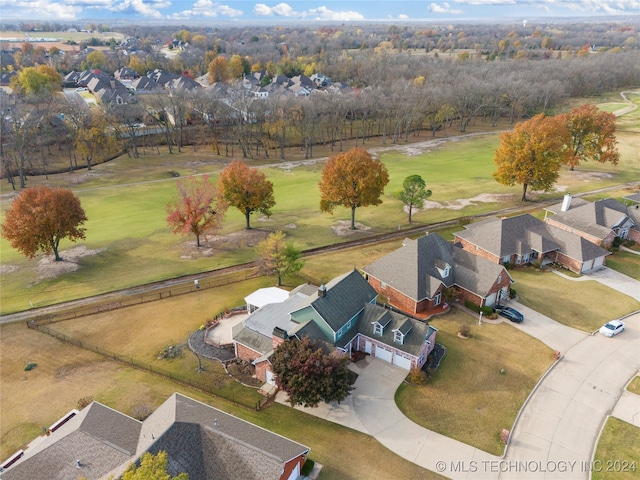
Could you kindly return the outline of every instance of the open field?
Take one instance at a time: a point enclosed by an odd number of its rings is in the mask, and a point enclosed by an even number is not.
[[[592,475],[593,480],[629,480],[638,478],[640,467],[640,428],[610,416],[605,425],[599,440],[595,454]]]
[[[606,262],[607,266],[637,280],[640,280],[640,255],[620,250],[613,255],[607,257]]]
[[[40,265],[41,259],[28,260],[12,249],[4,239],[0,240],[0,249],[2,253],[1,312],[6,313],[92,295],[177,276],[205,271],[256,259],[255,246],[271,230],[282,229],[298,247],[304,249],[338,242],[356,236],[395,230],[409,225],[402,204],[392,196],[407,175],[420,173],[434,192],[425,210],[414,213],[415,224],[424,224],[471,215],[516,204],[521,188],[500,186],[491,177],[493,151],[498,144],[495,134],[443,143],[420,153],[413,145],[408,156],[401,148],[380,154],[390,172],[391,181],[385,192],[383,204],[377,207],[359,208],[355,216],[361,227],[357,232],[333,230],[338,224],[349,220],[349,210],[340,207],[331,215],[320,213],[318,183],[323,163],[310,162],[306,165],[283,162],[265,169],[267,176],[273,183],[277,203],[270,218],[253,217],[254,231],[243,231],[244,217],[235,209],[230,209],[220,236],[206,241],[203,248],[196,249],[192,238],[173,235],[165,224],[165,205],[175,194],[175,181],[170,172],[176,171],[183,175],[211,172],[213,181],[224,164],[204,153],[145,155],[138,159],[125,157],[94,167],[93,171],[60,174],[50,178],[49,184],[71,186],[79,197],[88,216],[86,241],[79,243],[93,254],[83,256],[74,264],[64,265],[75,270],[63,275],[51,275],[51,268]],[[577,192],[640,178],[640,160],[637,155],[618,166],[588,164],[590,170],[564,171],[558,184],[559,190]],[[2,195],[2,210],[7,209],[11,195]],[[61,247],[63,256],[74,245],[64,241]]]
[[[446,354],[439,368],[424,386],[402,384],[396,394],[396,402],[406,416],[424,427],[496,455],[502,455],[504,447],[500,442],[500,432],[504,429],[511,430],[519,409],[540,377],[553,363],[553,351],[536,339],[521,332],[506,322],[495,325],[485,324],[478,326],[475,318],[454,308],[450,313],[432,319],[431,324],[438,329],[437,341],[447,348]],[[473,337],[462,340],[457,334],[461,324],[469,325]]]
[[[3,384],[0,393],[2,412],[0,419],[0,457],[4,459],[42,433],[42,426],[50,425],[74,407],[80,398],[90,396],[95,400],[130,415],[135,406],[142,405],[155,409],[173,392],[179,392],[257,424],[311,447],[311,458],[325,465],[319,479],[343,478],[348,479],[373,478],[389,479],[400,478],[433,479],[442,478],[397,456],[368,436],[281,405],[276,404],[261,413],[238,407],[195,390],[189,389],[160,377],[107,360],[98,355],[59,341],[36,331],[27,329],[22,323],[0,326],[0,357]],[[27,361],[34,361],[39,365],[27,373],[22,369]],[[353,454],[353,445],[360,445],[358,456]]]

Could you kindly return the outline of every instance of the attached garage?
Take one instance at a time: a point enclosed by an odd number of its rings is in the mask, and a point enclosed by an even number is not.
[[[496,301],[496,292],[493,293],[486,297],[484,305],[487,306],[493,306]]]
[[[393,364],[402,368],[406,370],[410,370],[411,368],[411,360],[403,357],[397,354],[395,354],[393,358]]]
[[[382,347],[378,345],[377,344],[375,351],[375,357],[386,361],[391,363],[392,362],[393,352]]]
[[[275,376],[273,372],[269,370],[266,370],[266,383],[273,385],[277,385],[276,384]]]

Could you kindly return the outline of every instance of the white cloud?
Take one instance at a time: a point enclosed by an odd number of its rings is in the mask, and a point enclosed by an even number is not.
[[[82,7],[70,5],[65,3],[53,3],[49,0],[37,0],[33,1],[23,0],[2,0],[2,17],[6,19],[17,19],[21,20],[32,19],[40,19],[45,18],[55,20],[74,20],[82,11]]]
[[[397,18],[401,20],[408,20],[410,17],[408,15],[404,14],[399,14]]]
[[[143,0],[124,0],[124,1],[109,8],[111,11],[118,12],[136,13],[146,17],[157,18],[162,18],[162,14],[159,10],[169,7],[172,3],[169,1],[156,1],[146,2]]]
[[[238,17],[242,15],[243,11],[235,9],[227,5],[221,5],[211,0],[197,0],[193,5],[192,9],[185,10],[172,14],[170,18],[182,20],[197,17],[212,17],[214,18],[219,16]]]
[[[461,14],[464,12],[459,9],[455,9],[451,8],[450,4],[444,1],[441,6],[435,3],[431,3],[428,10],[432,13],[441,14]]]
[[[265,4],[256,4],[254,8],[254,13],[261,16],[277,16],[292,17],[301,15],[294,11],[292,7],[286,3],[281,3],[273,7],[270,7]]]
[[[365,18],[363,15],[357,12],[351,11],[338,12],[330,10],[326,6],[322,6],[317,8],[308,10],[308,14],[315,17],[316,20],[343,21],[348,21],[361,20]]]

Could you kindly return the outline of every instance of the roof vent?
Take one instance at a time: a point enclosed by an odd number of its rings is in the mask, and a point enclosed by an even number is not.
[[[319,287],[318,292],[318,297],[321,298],[325,297],[327,293],[327,289],[325,285],[323,284]]]

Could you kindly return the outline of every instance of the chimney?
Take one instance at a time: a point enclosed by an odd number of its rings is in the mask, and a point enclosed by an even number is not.
[[[113,80],[110,80],[110,83],[111,89],[115,89],[116,87],[115,80],[111,79]]]
[[[273,331],[272,338],[272,345],[274,349],[276,348],[286,340],[289,338],[288,334],[285,330],[278,327],[275,327]]]
[[[567,193],[564,197],[561,209],[562,212],[565,212],[569,210],[571,203],[572,197],[570,193]]]
[[[323,284],[319,287],[318,292],[318,298],[323,298],[325,297],[327,293],[327,289],[325,285]]]

